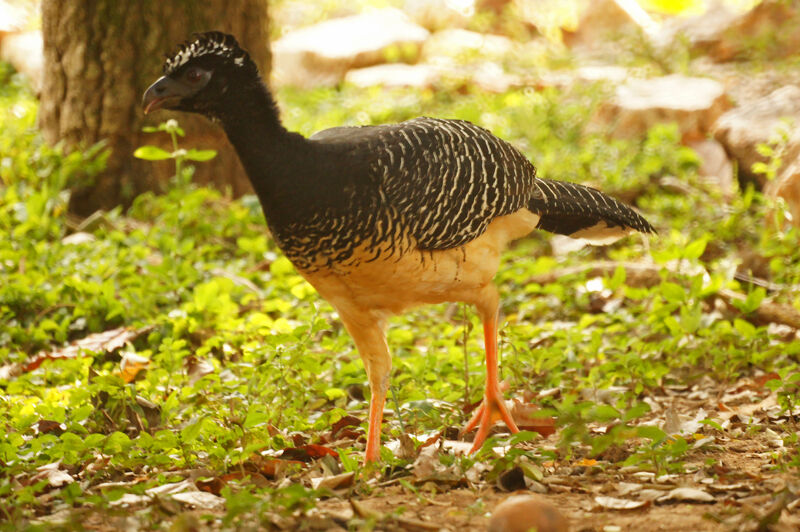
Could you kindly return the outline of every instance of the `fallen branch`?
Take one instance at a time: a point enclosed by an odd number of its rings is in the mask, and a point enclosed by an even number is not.
[[[775,303],[766,299],[760,303],[759,307],[751,313],[757,320],[767,323],[777,323],[787,325],[795,329],[800,329],[800,312],[790,305]],[[727,289],[722,289],[717,293],[730,308],[736,308],[732,301],[743,301],[747,299],[746,295]]]

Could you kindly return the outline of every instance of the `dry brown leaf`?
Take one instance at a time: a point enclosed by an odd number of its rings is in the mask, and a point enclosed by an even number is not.
[[[38,433],[43,434],[52,433],[58,436],[62,434],[67,428],[64,423],[60,423],[56,421],[50,420],[41,420],[36,423],[36,429]]]
[[[334,490],[351,486],[354,479],[354,471],[337,475],[314,478],[311,479],[312,488],[316,489],[320,489],[324,488]]]
[[[208,360],[199,358],[192,356],[187,359],[187,374],[189,377],[191,385],[195,383],[204,376],[213,373],[215,370],[213,363]]]
[[[171,494],[171,498],[174,500],[194,508],[209,510],[223,507],[225,503],[225,499],[208,492],[202,491],[185,491],[183,492]]]
[[[711,495],[704,491],[699,489],[686,487],[680,487],[672,490],[665,495],[655,500],[659,503],[672,502],[684,502],[707,503],[711,503],[715,502],[715,498]]]
[[[650,504],[650,500],[643,500],[637,501],[612,497],[606,496],[597,496],[594,501],[603,508],[613,510],[630,510],[642,508]]]
[[[341,437],[350,437],[342,435],[343,429],[350,427],[359,427],[362,421],[361,419],[355,416],[350,415],[346,415],[334,423],[331,427],[331,441]]]
[[[637,492],[641,490],[643,486],[637,483],[620,482],[616,485],[617,491],[618,496],[625,496]]]
[[[73,342],[64,348],[47,353],[41,352],[28,362],[22,365],[22,371],[27,372],[35,370],[46,360],[51,360],[63,358],[74,358],[86,352],[112,352],[152,329],[152,325],[137,329],[122,327],[89,335]]]
[[[131,351],[126,351],[121,356],[119,373],[122,380],[126,383],[130,383],[134,381],[139,372],[147,368],[149,364],[149,359],[141,356]]]
[[[183,480],[183,481],[165,484],[148,489],[144,492],[149,496],[160,495],[164,495],[178,493],[186,491],[195,491],[196,489],[194,482],[188,479]]]
[[[60,465],[60,461],[38,467],[37,472],[30,480],[31,485],[41,480],[47,480],[49,486],[56,488],[75,482],[74,478],[67,472],[59,469]]]
[[[536,415],[540,408],[536,405],[521,402],[515,399],[510,410],[512,417],[520,430],[524,430],[536,432],[545,437],[555,433],[555,419],[551,417],[544,417]]]
[[[220,495],[222,489],[227,485],[227,481],[220,477],[215,477],[210,478],[205,480],[201,479],[197,479],[195,482],[196,486],[201,490],[216,495]]]
[[[320,458],[327,455],[338,458],[338,453],[334,450],[325,446],[317,444],[307,444],[297,447],[284,449],[281,455],[281,458],[293,460],[308,461]]]

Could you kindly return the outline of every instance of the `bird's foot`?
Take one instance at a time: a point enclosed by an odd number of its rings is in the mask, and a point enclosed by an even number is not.
[[[491,390],[487,389],[482,402],[475,412],[470,420],[461,432],[462,436],[472,430],[477,426],[478,428],[470,454],[475,453],[483,444],[496,420],[502,420],[514,434],[519,431],[504,401],[499,389]]]

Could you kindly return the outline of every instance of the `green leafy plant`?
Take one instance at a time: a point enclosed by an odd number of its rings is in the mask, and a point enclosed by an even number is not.
[[[173,160],[175,165],[174,179],[180,183],[187,183],[191,178],[194,170],[189,166],[184,166],[185,161],[204,162],[213,159],[217,154],[216,150],[210,149],[201,150],[195,149],[184,149],[179,147],[178,138],[185,136],[185,132],[175,119],[170,119],[155,126],[146,126],[141,130],[147,133],[166,133],[170,138],[172,148],[171,152],[157,146],[151,145],[142,146],[136,149],[133,155],[138,158],[150,161]]]

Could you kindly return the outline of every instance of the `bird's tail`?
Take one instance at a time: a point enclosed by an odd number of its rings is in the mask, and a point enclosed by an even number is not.
[[[541,216],[537,228],[579,239],[584,239],[593,244],[607,244],[636,231],[647,233],[655,233],[655,229],[639,214],[630,207],[593,188],[577,184],[540,178],[536,180],[537,190],[527,208]]]

